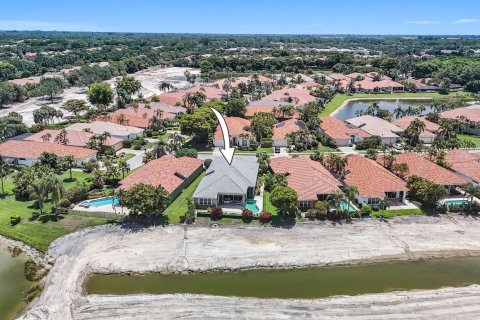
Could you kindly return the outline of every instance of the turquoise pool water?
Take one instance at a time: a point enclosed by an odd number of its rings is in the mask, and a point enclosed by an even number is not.
[[[356,210],[352,205],[351,203],[347,203],[341,202],[340,205],[340,209],[343,210],[348,210],[350,212],[355,212]]]
[[[252,211],[254,214],[259,212],[259,210],[256,203],[256,200],[250,199],[249,198],[246,202],[245,208]]]
[[[107,198],[102,198],[98,199],[90,200],[87,202],[93,207],[97,207],[107,205],[111,205],[112,203],[112,197],[105,197]],[[119,200],[116,196],[114,199],[114,204],[117,205],[119,204]]]
[[[445,204],[450,205],[466,205],[470,202],[468,200],[460,199],[458,200],[445,200]]]

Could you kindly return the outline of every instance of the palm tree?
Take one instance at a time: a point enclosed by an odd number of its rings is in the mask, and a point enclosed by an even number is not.
[[[122,113],[116,116],[116,122],[120,125],[129,125],[129,121],[125,115],[125,114]]]
[[[55,208],[55,214],[57,214],[57,205],[60,200],[64,195],[64,191],[65,191],[63,183],[60,181],[54,173],[51,173],[43,178],[46,180],[47,188],[47,195],[48,197],[48,192],[51,192],[51,198]]]
[[[356,198],[357,193],[358,195],[358,191],[357,187],[352,185],[353,186],[349,186],[345,191],[345,194],[348,200],[352,203],[354,203]]]
[[[472,185],[474,184],[470,182],[463,188],[466,194],[464,195],[468,196],[469,200],[469,210],[471,210],[474,200],[474,198],[480,195],[480,186],[478,186]]]
[[[405,114],[404,109],[400,106],[398,106],[398,107],[394,109],[393,114],[394,117],[398,119],[399,118],[401,118],[406,115]]]
[[[126,173],[130,170],[130,166],[125,159],[122,158],[118,163],[118,166],[122,173],[122,179],[126,178],[125,177],[125,173]]]
[[[231,80],[227,78],[228,79],[225,79],[222,85],[222,89],[224,90],[226,94],[226,97],[228,100],[229,96],[230,91],[231,93],[232,87]]]
[[[280,109],[278,109],[282,116],[282,119],[285,119],[287,115],[290,118],[294,113],[294,107],[291,105],[283,105],[278,108]]]
[[[68,168],[69,170],[70,177],[70,181],[73,181],[72,172],[72,168],[76,166],[76,161],[73,155],[68,155],[64,157],[64,162]]]
[[[47,180],[44,176],[43,178],[35,180],[31,183],[31,186],[33,190],[33,194],[36,196],[37,202],[40,212],[41,216],[43,213],[43,207],[45,198],[48,196],[49,189],[49,185]]]
[[[385,197],[378,202],[378,206],[382,211],[382,216],[384,216],[384,210],[385,210],[390,207],[390,202],[388,198],[386,197]]]
[[[4,177],[8,174],[9,170],[10,169],[8,164],[1,155],[0,157],[0,176],[2,193],[2,197],[6,196],[5,195],[4,186]]]
[[[172,90],[174,88],[173,85],[168,82],[164,81],[160,82],[160,83],[158,87],[161,91],[168,92]]]

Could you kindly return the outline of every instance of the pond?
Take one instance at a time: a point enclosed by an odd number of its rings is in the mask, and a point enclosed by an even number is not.
[[[386,109],[393,113],[394,110],[398,107],[406,108],[410,106],[415,107],[422,105],[426,107],[426,110],[422,114],[426,114],[430,111],[430,107],[431,100],[409,99],[403,99],[383,100],[379,99],[377,100],[353,100],[349,101],[341,108],[337,109],[336,113],[333,116],[338,119],[342,120],[346,120],[351,118],[356,117],[356,112],[360,110],[364,110],[368,108],[372,103],[377,102],[382,109]]]
[[[26,256],[22,254],[16,257],[12,257],[6,246],[0,244],[0,319],[13,319],[18,312],[24,307],[23,297],[23,293],[29,289],[33,284],[26,279],[24,273],[24,265],[27,260]]]
[[[480,257],[459,258],[361,265],[311,268],[286,270],[255,270],[219,273],[199,273],[164,275],[156,273],[141,275],[129,275],[121,274],[103,275],[97,274],[90,277],[85,284],[85,290],[87,294],[111,294],[120,295],[145,293],[152,294],[167,294],[184,293],[247,297],[270,298],[321,298],[337,295],[353,295],[386,292],[396,290],[429,289],[435,289],[448,286],[453,287],[465,286],[472,284],[480,284]]]

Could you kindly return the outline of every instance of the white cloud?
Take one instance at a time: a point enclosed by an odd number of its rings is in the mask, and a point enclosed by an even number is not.
[[[435,25],[440,24],[440,21],[436,20],[415,20],[411,21],[406,21],[407,24],[424,25]]]
[[[45,21],[23,20],[0,20],[0,30],[30,30],[53,31],[101,31],[96,27],[92,26],[73,23],[69,22],[55,21]]]
[[[454,24],[461,24],[476,23],[480,21],[478,19],[470,18],[464,18],[460,19],[454,22]]]

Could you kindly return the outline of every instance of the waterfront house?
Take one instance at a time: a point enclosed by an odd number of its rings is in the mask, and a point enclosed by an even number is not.
[[[365,138],[371,136],[369,133],[353,125],[340,120],[333,117],[328,116],[320,117],[320,121],[319,131],[328,138],[334,141],[337,146],[347,146],[361,141]]]
[[[400,136],[404,134],[404,130],[398,126],[380,118],[367,115],[357,117],[346,120],[346,122],[359,128],[373,136],[378,136],[381,138],[382,144],[393,144],[399,141]]]

